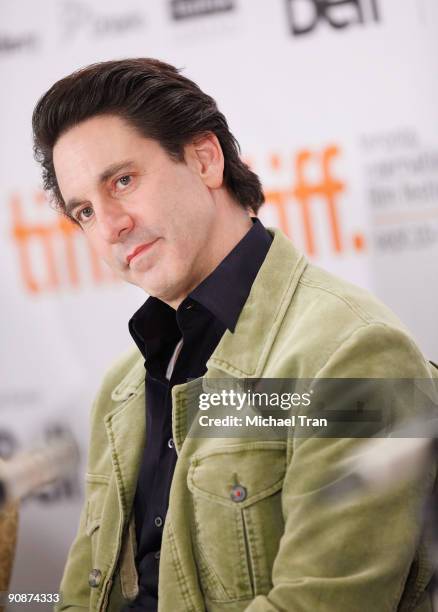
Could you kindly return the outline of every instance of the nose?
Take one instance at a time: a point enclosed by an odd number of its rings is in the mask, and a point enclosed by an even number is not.
[[[109,243],[117,243],[126,235],[130,232],[134,225],[134,222],[132,217],[123,206],[120,202],[105,202],[104,205],[99,206],[97,211],[95,209],[96,218],[100,234],[105,241]]]

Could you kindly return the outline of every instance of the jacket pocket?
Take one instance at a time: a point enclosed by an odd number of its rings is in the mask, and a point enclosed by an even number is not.
[[[202,589],[211,601],[226,601],[249,598],[268,592],[272,586],[271,579],[272,567],[284,528],[284,523],[281,505],[281,493],[286,467],[286,443],[261,441],[223,446],[207,452],[193,455],[188,475],[188,486],[192,494],[193,510],[193,532],[194,548]]]

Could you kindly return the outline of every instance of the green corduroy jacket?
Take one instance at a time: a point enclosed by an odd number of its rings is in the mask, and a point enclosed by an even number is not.
[[[164,529],[159,569],[159,612],[357,612],[432,611],[427,587],[431,574],[420,535],[419,510],[425,490],[433,485],[433,465],[421,482],[410,481],[384,493],[363,496],[343,504],[323,504],[317,495],[329,471],[362,442],[354,438],[295,437],[292,432],[284,439],[276,440],[200,437],[187,435],[187,391],[197,380],[173,388],[173,437],[178,456]],[[206,378],[433,378],[432,368],[396,317],[368,293],[337,278],[308,263],[279,229],[269,229],[274,239],[233,332],[227,330],[209,360]],[[119,360],[107,373],[93,406],[85,499],[77,536],[71,547],[61,585],[62,602],[56,610],[119,611],[138,591],[135,563],[135,530],[133,520],[133,501],[145,437],[144,359],[136,348]],[[238,504],[229,497],[235,478],[245,486],[246,498]],[[395,420],[415,416],[416,406],[399,406],[393,412]]]

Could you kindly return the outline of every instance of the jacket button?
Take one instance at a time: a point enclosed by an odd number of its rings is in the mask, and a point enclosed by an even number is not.
[[[247,492],[246,488],[241,485],[236,485],[232,487],[230,495],[232,501],[237,502],[241,502],[245,500],[247,496]]]
[[[156,527],[161,527],[163,524],[163,520],[161,516],[156,516],[154,520],[154,523]]]
[[[98,587],[100,583],[102,578],[102,574],[100,570],[98,569],[92,569],[89,575],[89,581],[88,579],[89,586],[93,588]]]
[[[171,437],[168,441],[168,447],[172,449],[173,447],[174,449],[174,441]]]

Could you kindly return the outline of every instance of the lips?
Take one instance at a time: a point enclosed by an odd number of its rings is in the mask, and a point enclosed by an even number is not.
[[[149,243],[144,244],[137,247],[127,256],[126,260],[128,265],[129,265],[131,261],[135,256],[144,251],[150,248],[158,239],[158,238],[153,241]]]

